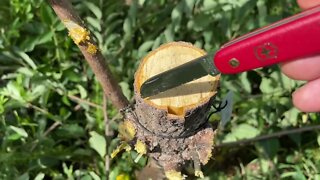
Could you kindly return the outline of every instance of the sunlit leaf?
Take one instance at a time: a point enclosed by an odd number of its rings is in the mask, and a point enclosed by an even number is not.
[[[34,180],[43,180],[45,176],[45,174],[44,173],[41,173],[37,174],[37,175]]]
[[[13,126],[10,126],[10,128],[18,134],[23,137],[28,137],[28,133],[22,128],[17,127]]]
[[[127,99],[130,99],[132,95],[131,96],[131,92],[129,84],[125,82],[120,82],[119,84],[122,90],[122,91]]]
[[[94,180],[101,180],[101,179],[94,171],[90,171],[89,173],[90,175],[93,179]]]
[[[99,31],[101,31],[101,27],[100,22],[98,19],[95,19],[91,17],[87,17],[86,20],[87,18],[88,23]]]
[[[17,177],[17,180],[29,180],[30,178],[28,173],[26,173],[22,174],[22,175]]]
[[[91,148],[92,148],[103,158],[105,156],[106,152],[106,142],[105,138],[101,135],[94,131],[91,131],[90,134],[89,143]]]
[[[101,10],[98,6],[93,3],[86,1],[82,2],[90,9],[93,14],[95,14],[95,16],[99,19],[103,18],[102,17],[102,13]]]
[[[31,59],[29,55],[28,55],[24,52],[23,52],[20,50],[16,48],[15,50],[15,54],[16,53],[29,65],[32,69],[36,69],[37,66],[36,65],[34,62],[35,61]]]

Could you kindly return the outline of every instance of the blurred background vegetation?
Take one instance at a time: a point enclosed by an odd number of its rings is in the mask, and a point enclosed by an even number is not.
[[[65,29],[45,0],[0,0],[0,144],[0,179],[89,179],[106,179],[104,164],[104,156],[112,151],[118,145],[117,130],[121,117],[109,101],[108,105],[108,115],[114,134],[112,139],[105,150],[104,123],[102,105],[102,89],[76,46],[68,36]],[[208,51],[213,51],[227,41],[252,30],[301,11],[294,0],[145,0],[92,0],[88,1],[72,0],[73,4],[95,37],[125,95],[131,100],[133,95],[133,76],[139,62],[148,52],[167,42],[174,41],[183,41],[190,42]],[[319,124],[320,114],[308,114],[299,112],[291,105],[291,93],[303,83],[293,81],[282,75],[277,66],[230,76],[222,76],[221,87],[218,99],[222,99],[229,90],[234,92],[233,118],[227,125],[219,130],[216,144],[235,141],[245,138],[252,138],[258,135],[270,134],[287,129]],[[320,131],[312,131],[260,141],[246,146],[236,145],[216,148],[213,158],[203,169],[207,179],[320,179]],[[137,164],[132,161],[138,155],[134,152],[124,152],[111,161],[110,179],[127,179],[134,178],[134,172],[146,166],[147,157],[142,158]],[[216,121],[220,118],[218,114],[211,117],[210,121]],[[84,100],[92,102],[94,106],[87,105]],[[78,97],[83,100],[74,100]]]

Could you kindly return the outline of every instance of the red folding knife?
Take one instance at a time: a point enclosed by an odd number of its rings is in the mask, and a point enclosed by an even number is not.
[[[152,96],[209,74],[214,76],[218,74],[234,74],[287,61],[293,60],[299,58],[320,54],[320,6],[318,6],[275,23],[247,34],[229,42],[224,45],[215,53],[206,55],[152,77],[143,83],[140,92],[142,97],[147,97]]]

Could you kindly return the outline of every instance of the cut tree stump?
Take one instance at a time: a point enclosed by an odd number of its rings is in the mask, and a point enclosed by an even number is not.
[[[196,171],[200,171],[200,164],[206,164],[210,158],[213,146],[213,141],[215,130],[211,127],[207,121],[209,111],[216,94],[220,76],[213,77],[209,75],[151,97],[143,99],[140,94],[140,88],[144,81],[153,76],[206,54],[206,52],[188,43],[182,42],[172,42],[161,46],[147,55],[141,62],[139,67],[136,72],[134,85],[135,99],[135,103],[132,111],[133,113],[126,118],[134,124],[136,133],[135,136],[137,141],[143,142],[147,148],[147,152],[149,156],[157,160],[167,173],[167,176],[171,176],[172,172],[179,172],[186,162],[193,161]]]

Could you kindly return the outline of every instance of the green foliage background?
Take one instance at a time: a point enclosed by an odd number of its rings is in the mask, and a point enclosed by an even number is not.
[[[105,149],[104,125],[102,109],[75,102],[69,98],[75,96],[102,105],[102,91],[91,70],[46,1],[42,0],[0,0],[0,126],[0,179],[42,179],[46,178],[59,179],[105,179],[104,162],[104,155],[111,152],[118,144],[117,129],[121,117],[111,103],[108,104],[108,113],[114,133],[114,137]],[[294,0],[173,0],[134,0],[130,1],[110,0],[94,0],[88,1],[72,0],[74,6],[96,38],[100,48],[127,98],[132,99],[133,76],[140,59],[150,51],[167,42],[174,41],[183,41],[190,42],[208,51],[213,51],[227,41],[254,29],[271,23],[300,11]],[[234,94],[233,118],[219,133],[216,144],[277,132],[288,128],[301,127],[318,123],[320,118],[319,114],[304,114],[293,108],[291,101],[291,93],[303,83],[293,81],[282,75],[277,66],[235,75],[222,77],[219,97],[222,98],[230,89]],[[320,132],[307,132],[258,142],[252,145],[218,148],[212,160],[204,169],[207,179],[243,178],[248,179],[320,179]],[[146,162],[146,158],[142,158],[137,164],[132,161],[138,155],[134,152],[126,152],[112,160],[110,179],[134,177],[134,171],[142,168]],[[219,120],[219,115],[213,115],[211,121]]]

